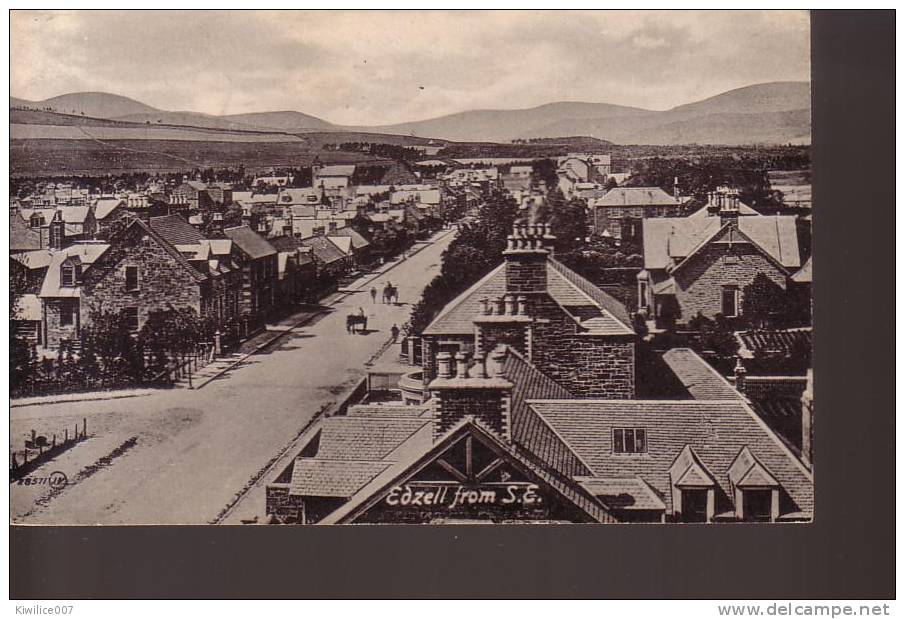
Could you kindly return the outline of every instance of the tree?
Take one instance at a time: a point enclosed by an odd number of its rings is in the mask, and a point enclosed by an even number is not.
[[[742,315],[753,328],[766,328],[776,326],[783,321],[790,308],[787,292],[779,286],[763,273],[757,273],[752,282],[743,288],[742,301]]]

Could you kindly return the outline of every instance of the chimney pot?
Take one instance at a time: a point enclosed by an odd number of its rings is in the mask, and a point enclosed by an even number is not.
[[[474,366],[475,378],[486,379],[487,375],[485,359],[485,355],[481,352],[477,352],[474,356]]]
[[[746,381],[745,379],[747,372],[743,364],[740,356],[737,356],[737,361],[734,369],[736,390],[743,394],[746,392]]]
[[[445,351],[437,353],[438,376],[444,379],[448,379],[452,377],[452,357],[451,353]]]
[[[486,297],[482,297],[480,300],[482,314],[487,315],[491,314],[491,309],[489,299]]]
[[[505,305],[505,313],[508,315],[516,315],[516,300],[514,295],[507,295],[504,297]]]
[[[461,379],[468,378],[467,355],[463,352],[459,352],[455,355],[456,367],[456,376]]]
[[[496,315],[505,315],[505,302],[503,297],[498,297],[495,301]]]
[[[494,362],[494,378],[505,378],[505,371],[503,365],[505,361],[507,353],[505,347],[499,347],[491,352],[491,357]]]
[[[516,299],[517,305],[517,309],[516,313],[519,315],[527,315],[527,310],[526,306],[527,300],[526,296],[522,295],[518,295]]]

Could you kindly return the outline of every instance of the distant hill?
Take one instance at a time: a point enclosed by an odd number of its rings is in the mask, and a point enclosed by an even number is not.
[[[100,118],[114,118],[134,114],[158,112],[155,108],[129,98],[113,94],[97,92],[83,92],[63,95],[40,101],[28,101],[16,98],[17,106],[24,106],[41,109],[48,108],[52,111],[67,114],[82,115]],[[11,106],[15,98],[11,96]]]
[[[567,119],[622,118],[647,115],[651,112],[642,109],[599,103],[567,102],[557,102],[528,109],[516,110],[480,110],[463,112],[426,120],[378,127],[363,128],[382,132],[433,137],[456,141],[479,142],[505,142],[520,137],[557,137],[542,134],[540,130],[544,127]],[[582,132],[573,132],[566,135],[586,135]]]
[[[773,82],[736,89],[719,95],[664,111],[655,111],[603,103],[557,102],[528,109],[508,110],[472,110],[425,120],[382,126],[340,126],[310,115],[294,111],[265,112],[219,116],[188,112],[172,112],[159,110],[128,98],[104,93],[76,93],[34,103],[10,97],[10,106],[24,106],[98,118],[150,124],[190,126],[233,131],[274,131],[303,134],[312,132],[327,133],[385,134],[463,142],[508,142],[518,139],[553,138],[564,136],[585,136],[622,144],[672,145],[690,143],[709,144],[788,143],[805,144],[810,142],[810,84],[806,82]]]
[[[221,117],[229,121],[260,128],[291,132],[299,131],[341,129],[330,123],[317,117],[295,111],[279,111],[275,112],[266,112],[230,115]]]

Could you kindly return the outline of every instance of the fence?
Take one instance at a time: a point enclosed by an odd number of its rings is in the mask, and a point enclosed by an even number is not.
[[[199,345],[189,353],[178,359],[171,361],[168,367],[152,379],[151,383],[160,384],[173,384],[183,379],[187,378],[190,383],[192,374],[213,361],[216,355],[216,349],[214,343],[206,342]]]
[[[10,461],[10,479],[14,481],[22,478],[42,464],[50,460],[87,438],[87,420],[83,417],[81,432],[78,423],[75,423],[71,435],[69,428],[65,428],[60,441],[57,440],[57,434],[53,434],[49,442],[46,436],[37,434],[35,430],[31,429],[31,438],[25,441],[23,449],[11,451]]]

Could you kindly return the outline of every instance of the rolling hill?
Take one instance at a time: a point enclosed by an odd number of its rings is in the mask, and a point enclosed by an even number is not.
[[[733,145],[755,143],[810,143],[810,84],[806,82],[774,82],[744,87],[664,111],[655,111],[603,103],[555,102],[528,109],[506,110],[471,110],[424,120],[384,126],[339,126],[314,116],[294,111],[265,112],[219,116],[190,112],[172,112],[156,109],[126,97],[102,93],[76,93],[36,102],[10,98],[10,105],[52,110],[64,113],[145,124],[190,126],[231,131],[272,131],[288,133],[337,132],[376,133],[467,142],[508,142],[515,139],[587,136],[623,144],[674,145],[688,143]]]

